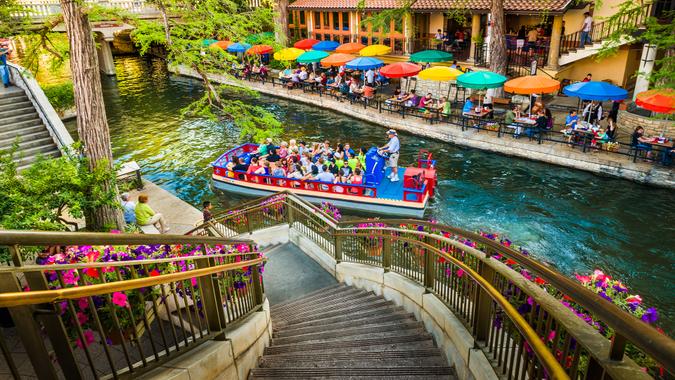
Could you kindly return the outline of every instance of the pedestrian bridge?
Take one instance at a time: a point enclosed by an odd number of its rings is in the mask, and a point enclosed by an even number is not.
[[[361,220],[340,222],[288,192],[242,204],[183,235],[139,235],[0,231],[0,246],[12,261],[0,271],[0,307],[6,308],[0,335],[4,357],[0,371],[19,377],[59,378],[137,377],[163,379],[173,377],[247,379],[287,378],[526,379],[644,379],[669,377],[674,373],[675,341],[527,255],[480,235],[445,225],[417,220]],[[610,341],[563,304],[563,299],[615,332]],[[654,363],[645,371],[632,359],[638,352],[640,363]]]

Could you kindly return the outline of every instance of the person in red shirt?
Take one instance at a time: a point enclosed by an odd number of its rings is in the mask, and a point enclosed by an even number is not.
[[[586,77],[581,81],[584,82],[588,82],[592,81],[592,74],[590,73],[588,73]]]

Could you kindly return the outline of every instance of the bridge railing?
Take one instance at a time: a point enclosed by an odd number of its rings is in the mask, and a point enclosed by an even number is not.
[[[264,298],[261,271],[264,260],[256,251],[251,241],[205,236],[157,235],[132,235],[89,233],[59,233],[16,231],[1,231],[0,236],[0,249],[9,250],[14,265],[0,268],[0,308],[6,308],[10,318],[4,317],[3,324],[14,323],[14,328],[0,329],[0,341],[7,370],[17,379],[27,376],[36,376],[41,379],[117,378],[138,376],[212,339],[224,339],[228,329],[262,307]],[[22,360],[31,360],[34,374],[21,368]]]
[[[20,0],[19,4],[26,10],[15,15],[22,17],[29,17],[39,19],[55,15],[61,13],[61,8],[58,0]],[[85,3],[94,4],[105,7],[115,8],[119,8],[133,14],[153,14],[158,12],[154,7],[148,4],[143,0],[85,0]]]
[[[271,225],[288,224],[296,231],[314,242],[338,262],[355,262],[383,268],[400,274],[422,285],[444,302],[452,312],[462,320],[498,371],[507,378],[549,378],[560,370],[573,379],[646,379],[652,376],[667,378],[675,372],[675,341],[565,276],[522,253],[481,235],[450,226],[417,220],[401,219],[380,219],[354,220],[340,223],[291,193],[283,192],[268,198],[261,198],[244,207],[219,214],[212,223],[231,223],[233,218],[238,218],[239,231],[254,231]],[[610,341],[563,304],[562,300],[572,300],[584,308],[585,312],[615,332]],[[644,372],[626,353],[627,344],[654,363],[658,363],[663,372]],[[249,208],[255,217],[246,222]],[[262,202],[275,207],[257,207]],[[266,222],[259,220],[260,216],[271,218]],[[521,316],[528,326],[522,326]],[[208,233],[218,233],[213,228]]]

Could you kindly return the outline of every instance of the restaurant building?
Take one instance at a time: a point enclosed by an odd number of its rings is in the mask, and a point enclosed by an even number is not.
[[[425,49],[440,49],[452,52],[456,59],[467,64],[487,67],[489,59],[490,0],[415,0],[401,19],[375,29],[364,20],[376,13],[401,7],[403,2],[396,0],[297,0],[289,5],[289,28],[291,39],[314,38],[320,40],[333,40],[341,43],[358,42],[365,44],[383,44],[392,47],[392,54],[384,59],[391,61],[402,60],[403,56]],[[588,73],[594,73],[594,80],[605,80],[627,88],[634,88],[636,80],[634,76],[640,65],[653,65],[656,49],[627,41],[621,45],[616,55],[598,60],[597,53],[602,42],[611,32],[612,28],[604,19],[612,15],[623,0],[604,0],[601,6],[594,6],[594,2],[579,2],[572,0],[504,0],[506,38],[509,74],[515,76],[529,73],[533,61],[537,61],[538,68],[559,79],[580,80]],[[644,8],[644,14],[631,21],[638,24],[651,15],[658,15],[673,8],[673,0],[661,0]],[[590,12],[594,19],[592,35],[593,43],[579,49],[580,32],[585,12]],[[445,38],[441,41],[435,38],[439,29]],[[641,67],[642,72],[650,67]]]

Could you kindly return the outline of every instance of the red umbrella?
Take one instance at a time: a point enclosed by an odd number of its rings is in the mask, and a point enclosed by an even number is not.
[[[249,48],[246,52],[246,54],[253,55],[259,55],[271,53],[273,50],[272,46],[266,45],[256,45]]]
[[[675,112],[675,90],[671,89],[656,89],[639,93],[636,97],[635,103],[642,108],[655,112],[669,114]]]
[[[385,66],[380,69],[380,73],[385,77],[390,78],[395,78],[408,77],[413,76],[419,73],[423,69],[420,65],[412,63],[406,62],[399,62],[391,64]]]
[[[313,39],[302,39],[304,40],[297,41],[294,45],[295,48],[307,50],[312,48],[312,46],[320,42],[319,40]]]

